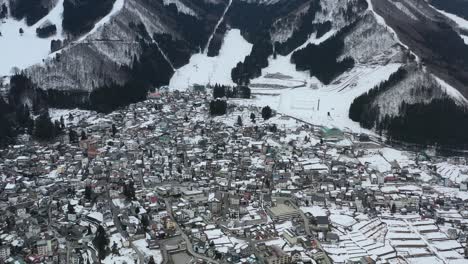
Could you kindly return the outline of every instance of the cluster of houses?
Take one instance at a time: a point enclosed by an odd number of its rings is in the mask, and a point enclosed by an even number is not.
[[[190,263],[266,263],[271,264],[304,263],[419,263],[425,259],[442,263],[464,263],[467,251],[468,199],[467,187],[468,175],[464,158],[443,158],[421,152],[398,151],[368,136],[346,133],[335,128],[318,127],[278,114],[268,120],[262,120],[261,109],[235,104],[229,105],[227,115],[213,118],[209,114],[210,95],[202,91],[172,92],[162,90],[151,94],[147,100],[106,115],[89,112],[79,116],[72,113],[64,116],[67,128],[76,131],[80,137],[78,142],[71,142],[67,132],[52,142],[35,142],[27,136],[20,137],[17,145],[0,150],[0,263]],[[100,260],[94,237],[102,226],[109,241],[104,259]]]

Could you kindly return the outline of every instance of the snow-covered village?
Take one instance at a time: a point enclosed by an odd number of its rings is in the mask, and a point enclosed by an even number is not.
[[[333,127],[317,126],[265,107],[247,106],[239,99],[230,99],[221,113],[212,96],[212,89],[199,88],[187,91],[170,91],[165,88],[148,95],[149,99],[106,115],[89,111],[50,109],[50,118],[59,122],[66,132],[49,143],[38,142],[25,135],[14,145],[0,151],[0,209],[0,262],[9,263],[272,263],[466,263],[468,232],[468,167],[465,157],[443,157],[432,151],[412,151],[390,147],[378,136],[348,132]]]
[[[468,0],[53,0],[0,0],[0,264],[363,264],[468,264]]]

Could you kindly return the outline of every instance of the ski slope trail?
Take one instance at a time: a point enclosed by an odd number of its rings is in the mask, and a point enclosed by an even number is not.
[[[203,53],[206,54],[208,53],[208,49],[213,38],[216,33],[217,30],[221,24],[224,20],[225,16],[229,10],[229,9],[232,4],[233,0],[229,0],[229,2],[224,11],[221,17],[217,23],[214,29],[214,30],[210,36],[207,43]]]

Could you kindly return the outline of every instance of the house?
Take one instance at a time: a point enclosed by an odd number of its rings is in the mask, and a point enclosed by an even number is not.
[[[10,257],[11,252],[10,251],[10,247],[7,245],[3,245],[5,246],[0,246],[0,263],[1,263]]]
[[[327,216],[317,216],[316,218],[317,228],[318,230],[323,231],[328,231],[329,229],[330,224],[329,220]]]
[[[256,253],[258,260],[259,258],[259,263],[266,264],[286,264],[291,263],[290,260],[290,256],[279,247],[275,245],[273,246],[267,246],[264,244],[260,244],[258,245],[257,246],[257,253]]]
[[[282,221],[291,219],[295,217],[299,217],[300,215],[299,211],[296,209],[292,207],[288,206],[284,204],[278,204],[277,206],[273,207],[267,208],[267,212],[270,216],[270,217],[276,221]]]
[[[36,242],[37,250],[39,255],[48,256],[50,256],[52,253],[52,245],[51,240],[47,240],[43,239]]]

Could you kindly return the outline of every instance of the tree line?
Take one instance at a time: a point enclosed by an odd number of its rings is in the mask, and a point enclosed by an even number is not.
[[[350,107],[349,116],[353,121],[359,122],[362,127],[369,129],[374,129],[380,134],[385,133],[388,140],[396,140],[425,145],[430,145],[437,144],[453,148],[468,148],[468,111],[467,107],[458,104],[452,99],[447,96],[442,98],[434,99],[429,103],[413,103],[409,104],[404,101],[399,105],[399,114],[395,116],[381,115],[378,105],[372,105],[377,97],[403,80],[408,75],[408,71],[402,67],[386,80],[373,88],[366,93],[354,99]],[[414,93],[425,93],[430,96],[434,89],[440,89],[440,87],[430,87],[422,84]]]
[[[354,99],[350,106],[349,113],[349,118],[355,122],[359,122],[361,126],[365,128],[370,129],[374,128],[379,117],[379,112],[378,107],[372,106],[372,104],[378,95],[386,91],[404,79],[408,74],[407,70],[402,67],[400,67],[396,72],[390,75],[389,79],[382,82],[378,85],[371,89],[367,92],[361,95]]]
[[[75,36],[78,36],[90,31],[94,26],[97,21],[108,14],[111,10],[116,0],[82,0],[78,1],[72,0],[64,0],[63,6],[64,6],[62,25],[64,30],[69,33]],[[41,2],[39,1],[31,1],[34,2]]]
[[[11,15],[18,20],[22,20],[24,17],[27,25],[30,26],[34,24],[42,18],[47,15],[49,10],[47,5],[53,1],[42,1],[20,0],[16,0],[14,1],[9,1],[10,11]],[[6,15],[6,5],[2,9]]]
[[[44,93],[38,88],[25,76],[20,73],[11,77],[10,82],[10,90],[8,96],[8,102],[2,97],[0,97],[0,128],[0,147],[4,147],[15,142],[16,135],[24,134],[28,134],[39,140],[49,140],[64,132],[65,125],[63,119],[52,122],[49,115],[47,104],[44,98]],[[39,116],[34,120],[33,115]]]
[[[316,76],[323,84],[329,84],[337,77],[348,70],[353,68],[355,62],[352,57],[346,57],[339,61],[337,60],[342,53],[344,48],[344,38],[349,31],[355,26],[355,22],[342,29],[336,34],[319,44],[308,44],[305,48],[298,50],[291,55],[291,62],[296,65],[296,69],[300,71],[309,71],[311,76]]]
[[[245,86],[239,86],[233,87],[222,85],[216,84],[213,89],[213,97],[216,98],[225,98],[223,97],[232,98],[237,98],[250,99],[251,95],[251,91],[249,87]]]

